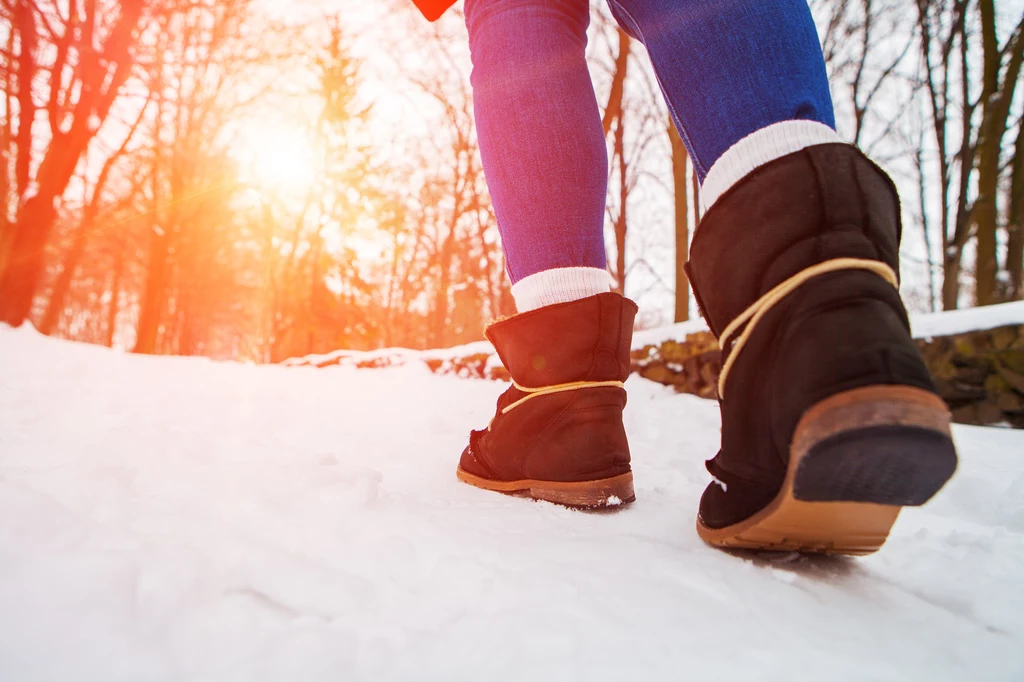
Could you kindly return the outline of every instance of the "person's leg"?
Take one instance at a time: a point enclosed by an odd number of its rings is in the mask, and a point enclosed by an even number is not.
[[[484,169],[497,219],[518,309],[522,312],[546,305],[579,299],[610,290],[603,233],[608,161],[599,112],[585,57],[589,11],[588,0],[466,0],[465,11],[473,63],[472,81],[475,116]]]
[[[610,290],[603,235],[608,159],[598,108],[585,59],[588,0],[467,0],[465,10],[472,51],[474,106],[482,158],[520,314],[493,324],[486,330],[514,384],[499,398],[496,413],[486,429],[473,431],[457,470],[460,479],[480,488],[529,496],[572,506],[597,507],[626,503],[634,499],[629,450],[621,416],[625,403],[624,381],[630,372],[630,342],[636,305]]]
[[[613,14],[625,30],[646,45],[675,124],[686,146],[702,186],[702,201],[707,207],[738,180],[758,165],[814,144],[838,142],[825,65],[812,16],[805,0],[608,0]]]
[[[723,364],[718,387],[722,413],[722,446],[707,468],[715,477],[701,498],[697,531],[710,543],[721,546],[863,554],[879,548],[902,506],[923,504],[950,478],[957,463],[947,411],[909,334],[909,324],[898,290],[900,224],[899,201],[892,181],[853,146],[841,143],[835,133],[824,65],[811,16],[803,0],[609,0],[620,23],[646,44],[671,110],[700,177],[707,211],[694,236],[687,273],[705,318],[723,348]]]

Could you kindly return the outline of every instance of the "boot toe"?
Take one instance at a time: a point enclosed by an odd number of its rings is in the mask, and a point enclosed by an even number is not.
[[[475,455],[472,440],[462,452],[459,464],[459,468],[464,471],[475,476],[488,479],[497,480],[493,472],[485,465],[480,462]]]

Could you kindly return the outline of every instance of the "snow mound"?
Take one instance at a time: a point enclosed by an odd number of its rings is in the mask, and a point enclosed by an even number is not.
[[[442,362],[473,355],[495,353],[489,341],[478,341],[445,349],[419,350],[397,347],[380,349],[369,351],[362,351],[342,349],[322,354],[313,354],[284,360],[280,364],[284,366],[301,366],[310,365],[320,367],[339,365],[357,365],[382,367],[403,365],[412,360],[429,361],[434,360]]]
[[[911,315],[912,332],[915,338],[923,339],[993,329],[998,327],[1014,325],[1024,325],[1024,301],[1006,303],[966,309]]]
[[[453,471],[469,428],[485,424],[503,384],[433,375],[420,363],[382,370],[258,367],[181,358],[135,357],[0,327],[0,680],[220,680],[758,680],[820,679],[851,680],[1024,680],[1024,432],[973,427],[955,428],[963,460],[958,474],[933,504],[903,512],[887,548],[864,559],[810,559],[789,555],[742,558],[709,549],[696,536],[693,517],[699,494],[709,480],[702,462],[717,451],[717,405],[632,376],[626,417],[634,454],[638,502],[615,512],[589,514],[477,490],[457,482]]]

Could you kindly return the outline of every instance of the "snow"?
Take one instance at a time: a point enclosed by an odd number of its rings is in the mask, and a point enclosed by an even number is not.
[[[1024,300],[1008,303],[936,313],[920,314],[911,316],[913,337],[923,339],[991,329],[1004,326],[1024,325]]]
[[[434,375],[418,363],[387,369],[251,366],[198,359],[131,356],[0,327],[0,679],[16,681],[467,680],[1021,680],[1024,674],[1024,433],[1006,429],[955,427],[963,464],[946,491],[924,508],[904,511],[883,551],[863,559],[810,559],[796,555],[739,557],[705,547],[694,532],[695,503],[709,479],[702,461],[716,452],[719,424],[716,404],[632,377],[626,419],[633,449],[638,502],[607,513],[584,513],[474,489],[457,481],[453,470],[469,429],[486,423],[503,383]]]
[[[316,354],[284,360],[281,364],[287,366],[299,366],[310,365],[321,367],[336,365],[353,365],[357,363],[381,361],[387,366],[394,366],[406,364],[411,360],[435,360],[446,361],[478,354],[495,354],[492,345],[487,341],[479,341],[444,349],[418,350],[403,348],[387,348],[370,351],[338,350],[323,354]],[[500,367],[500,360],[495,361]]]

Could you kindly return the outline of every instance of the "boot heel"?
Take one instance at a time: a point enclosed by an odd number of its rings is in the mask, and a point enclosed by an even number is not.
[[[901,386],[872,386],[838,394],[817,404],[807,411],[796,428],[791,451],[791,461],[796,463],[793,479],[793,495],[795,499],[811,502],[860,502],[901,506],[919,506],[928,501],[954,473],[957,459],[949,428],[950,417],[945,404],[935,395],[916,388]]]
[[[698,533],[706,542],[722,547],[862,555],[879,550],[903,506],[921,505],[933,496],[955,472],[956,456],[949,429],[950,415],[940,398],[924,390],[903,386],[872,386],[844,392],[817,403],[804,414],[795,430],[786,478],[776,498],[758,513],[739,523],[718,530],[707,527],[698,518]]]

